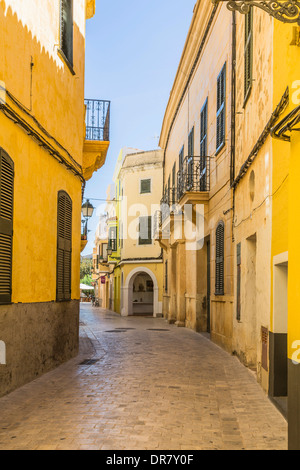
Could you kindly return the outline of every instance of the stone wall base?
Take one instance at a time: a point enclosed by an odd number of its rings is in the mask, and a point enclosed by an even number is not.
[[[70,302],[57,302],[26,304],[16,304],[5,306],[0,306],[0,341],[5,342],[6,356],[6,365],[0,365],[0,396],[7,394],[46,373],[77,355],[79,346],[79,301],[74,300]]]

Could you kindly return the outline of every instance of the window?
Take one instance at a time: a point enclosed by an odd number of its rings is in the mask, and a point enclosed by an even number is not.
[[[200,191],[205,191],[207,188],[207,165],[206,161],[207,153],[207,126],[208,116],[207,107],[208,109],[207,103],[207,99],[201,111],[200,120],[200,157]]]
[[[244,62],[245,66],[244,87],[244,101],[246,102],[250,94],[252,86],[252,74],[253,52],[253,8],[250,8],[250,12],[245,16],[245,39]]]
[[[149,217],[140,217],[139,220],[139,245],[151,245],[152,243],[152,218],[151,216]]]
[[[172,200],[172,204],[175,204],[176,194],[176,163],[174,163],[172,171]]]
[[[72,246],[72,202],[68,194],[61,190],[58,194],[57,217],[57,292],[57,301],[67,301],[71,300],[71,268]]]
[[[108,244],[106,243],[105,242],[102,246],[102,250],[103,262],[107,262],[108,258],[107,252]]]
[[[224,146],[225,142],[225,109],[226,87],[226,63],[217,79],[217,119],[216,142],[216,148],[217,152]]]
[[[179,170],[177,176],[177,195],[178,199],[182,196],[183,186],[183,175],[184,157],[184,146],[183,146],[179,154]]]
[[[207,99],[201,111],[200,120],[201,125],[200,130],[200,156],[205,157],[203,156],[207,156],[207,122],[208,118],[207,111]]]
[[[169,292],[168,291],[168,261],[166,261],[165,264],[165,293]]]
[[[216,232],[216,263],[215,284],[215,295],[224,295],[224,222],[219,222]]]
[[[117,227],[111,227],[109,230],[109,234],[108,249],[113,251],[113,252],[117,251]]]
[[[60,45],[61,51],[71,66],[73,66],[73,0],[60,0]]]
[[[194,147],[194,127],[193,127],[188,137],[188,155],[187,184],[187,189],[192,191],[193,187],[193,171],[194,163],[193,165]]]
[[[10,157],[0,147],[0,304],[7,304],[11,303],[12,277],[12,251],[13,229],[13,205],[14,183],[14,164]]]
[[[194,126],[189,134],[188,139],[188,156],[194,156]]]
[[[145,180],[141,180],[140,185],[140,194],[144,194],[151,193],[151,179],[143,179]]]
[[[240,321],[241,319],[241,244],[240,242],[237,246],[237,310],[236,315],[237,321]]]
[[[179,171],[182,171],[184,162],[184,148],[183,146],[179,154]]]

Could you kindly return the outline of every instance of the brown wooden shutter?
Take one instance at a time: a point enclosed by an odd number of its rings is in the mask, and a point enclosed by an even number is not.
[[[224,223],[220,222],[217,228],[216,233],[216,264],[215,295],[224,295]]]
[[[0,149],[0,304],[7,304],[11,302],[12,280],[12,251],[13,229],[13,206],[14,184],[14,163],[4,150]]]
[[[57,253],[57,301],[71,300],[71,286],[72,236],[72,202],[68,194],[63,191],[58,192],[57,227],[57,236],[58,240]]]

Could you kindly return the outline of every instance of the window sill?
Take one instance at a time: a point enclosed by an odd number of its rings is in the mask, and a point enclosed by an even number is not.
[[[58,54],[63,61],[67,66],[73,76],[77,75],[76,74],[73,68],[73,66],[69,61],[62,50],[60,49],[58,49]]]

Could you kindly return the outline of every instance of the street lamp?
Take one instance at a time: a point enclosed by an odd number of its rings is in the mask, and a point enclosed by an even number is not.
[[[91,218],[93,216],[94,208],[92,204],[91,204],[89,200],[87,200],[82,206],[82,213],[84,218],[87,219]]]
[[[231,11],[237,11],[243,14],[248,14],[251,7],[255,7],[259,8],[263,10],[276,19],[284,23],[297,23],[300,27],[300,1],[298,0],[254,0],[235,1],[229,0],[212,0],[212,3],[216,5],[223,2],[227,2],[227,8]]]
[[[91,204],[89,200],[85,200],[87,201],[82,205],[82,214],[85,220],[84,232],[83,234],[87,239],[88,229],[88,220],[93,216],[94,208],[92,204]]]

